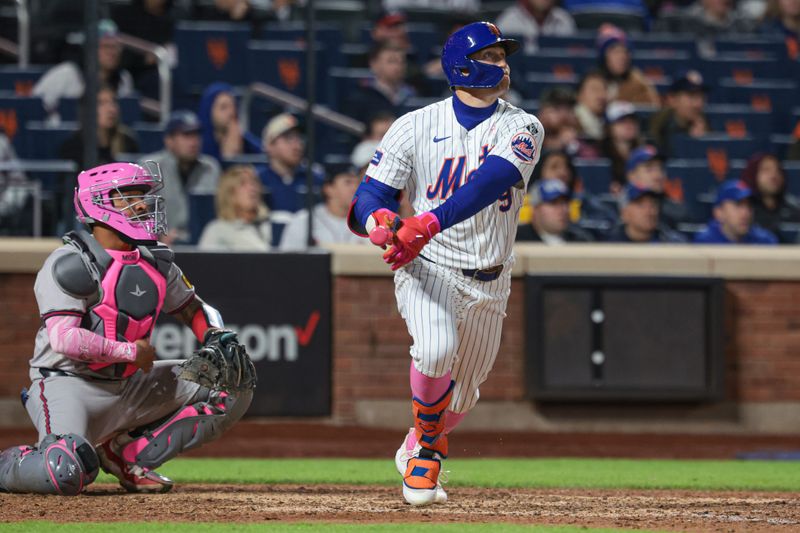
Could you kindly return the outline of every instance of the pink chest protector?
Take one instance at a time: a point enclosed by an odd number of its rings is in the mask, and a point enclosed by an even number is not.
[[[130,342],[149,337],[165,300],[168,274],[174,256],[169,248],[157,245],[152,247],[141,246],[131,251],[104,250],[90,235],[69,233],[66,241],[80,248],[84,277],[83,284],[89,306],[80,326],[108,339],[123,342]],[[88,366],[95,372],[111,367],[113,377],[126,377],[134,373],[137,368],[129,364],[93,363]],[[73,287],[81,281],[75,266],[69,276]],[[108,375],[110,370],[104,370],[101,374]],[[85,279],[87,272],[91,280]]]

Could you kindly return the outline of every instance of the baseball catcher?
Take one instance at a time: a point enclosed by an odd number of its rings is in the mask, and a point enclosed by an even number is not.
[[[31,386],[22,392],[22,400],[39,434],[38,445],[13,447],[0,452],[0,491],[68,495],[77,495],[96,478],[100,468],[115,476],[129,492],[167,492],[174,483],[154,470],[180,453],[217,438],[243,415],[251,401],[256,378],[252,363],[234,332],[224,329],[220,314],[200,298],[173,259],[173,252],[156,239],[167,230],[161,195],[162,179],[156,164],[113,163],[83,171],[79,174],[73,200],[78,218],[90,231],[68,232],[62,245],[47,258],[36,278],[34,289],[42,320],[30,365]],[[155,351],[149,340],[157,318],[163,310],[191,328],[203,347],[185,361],[155,361]]]

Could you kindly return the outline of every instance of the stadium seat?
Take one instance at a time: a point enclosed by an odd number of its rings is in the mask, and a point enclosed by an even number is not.
[[[748,85],[741,85],[730,79],[722,79],[712,91],[712,101],[748,105],[756,111],[773,112],[773,133],[789,133],[794,125],[790,111],[797,101],[798,86],[796,82],[788,80],[758,80]]]
[[[579,81],[579,76],[575,74],[567,76],[564,75],[560,76],[550,73],[527,72],[524,76],[524,83],[518,85],[512,82],[512,86],[519,89],[523,96],[531,99],[538,100],[543,91],[555,87],[568,87],[575,91]]]
[[[659,54],[665,57],[671,56],[677,53],[684,53],[692,57],[696,57],[696,44],[694,40],[677,35],[669,34],[652,33],[650,34],[639,34],[631,36],[630,42],[632,50],[636,53],[642,51]]]
[[[732,53],[728,54],[719,54],[712,59],[703,59],[698,62],[697,67],[703,74],[706,83],[712,86],[717,82],[723,79],[730,78],[736,85],[747,86],[759,80],[774,79],[780,76],[782,62],[773,57],[757,59],[749,58],[745,53]]]
[[[567,80],[572,79],[576,76],[580,77],[584,73],[598,66],[598,60],[596,51],[574,52],[564,49],[538,50],[535,54],[519,54],[512,56],[509,62],[514,72],[515,62],[519,63],[517,71],[521,68],[528,73],[533,72],[553,75],[557,78]]]
[[[271,85],[300,97],[306,98],[306,44],[281,41],[251,41],[247,47],[247,61],[240,62],[248,65],[249,78],[248,82],[261,82]],[[316,93],[318,101],[330,104],[332,95],[327,86],[327,65],[321,61],[316,62]],[[318,43],[317,50],[321,52],[322,48]]]
[[[164,148],[164,133],[161,126],[153,123],[136,123],[133,127],[136,133],[140,152],[146,154],[159,151]]]
[[[189,194],[189,217],[188,228],[190,236],[190,244],[196,244],[201,236],[203,230],[208,223],[216,217],[215,204],[215,196],[210,194]]]
[[[80,129],[78,122],[63,122],[57,126],[53,126],[42,122],[33,121],[25,123],[24,134],[24,149],[20,150],[18,155],[22,158],[29,159],[54,159],[58,158],[59,150],[64,141]]]
[[[11,92],[0,92],[0,131],[4,132],[14,145],[17,150],[24,153],[23,146],[24,142],[21,135],[24,125],[29,121],[40,121],[44,120],[46,114],[41,99],[37,97],[19,96]]]
[[[720,134],[710,134],[700,138],[695,138],[684,135],[674,135],[671,142],[675,156],[687,159],[706,159],[709,170],[719,179],[723,179],[730,167],[730,161],[734,159],[748,159],[753,153],[767,149],[767,139],[760,139],[748,136],[742,137],[732,137]]]
[[[250,26],[245,23],[189,22],[179,22],[176,27],[174,38],[178,54],[178,63],[174,73],[174,84],[177,91],[189,94],[199,94],[209,84],[218,81],[224,81],[233,85],[244,85],[248,80],[247,70],[248,64],[241,59],[246,57],[247,43],[250,36]]]
[[[539,35],[537,41],[539,49],[565,49],[571,51],[596,51],[596,34],[593,32],[580,32],[569,36]],[[519,38],[518,36],[508,33],[508,37]]]
[[[701,223],[707,221],[711,215],[709,199],[718,183],[717,178],[711,173],[707,162],[702,159],[671,159],[666,166],[666,172],[672,187],[679,188],[683,201],[687,208],[691,221]]]
[[[4,66],[0,68],[0,91],[4,92],[12,92],[19,96],[29,96],[35,84],[42,75],[52,67],[45,65],[38,65],[25,68],[20,68],[16,66]]]
[[[642,51],[634,49],[632,56],[632,64],[636,67],[642,70],[645,75],[652,81],[664,84],[669,79],[673,73],[686,68],[691,68],[693,59],[693,55],[684,51],[677,51],[667,54],[658,50],[646,50]]]
[[[786,47],[782,39],[773,39],[761,37],[750,37],[738,35],[734,37],[723,36],[719,37],[715,40],[715,47],[717,54],[737,54],[752,59],[774,58],[782,60],[786,58]]]
[[[130,125],[141,120],[141,111],[140,98],[138,95],[117,98],[120,111],[120,119],[123,124]],[[63,98],[59,100],[59,114],[62,121],[80,121],[79,112],[80,114],[80,100],[71,98]]]
[[[740,137],[749,136],[761,139],[768,137],[773,130],[773,116],[771,112],[755,110],[748,105],[734,104],[723,104],[721,105],[708,105],[704,111],[709,123],[710,131],[724,133],[731,137]]]
[[[611,172],[610,161],[606,159],[593,160],[577,159],[574,162],[576,169],[584,190],[593,195],[607,195],[610,190],[610,184],[612,179]]]

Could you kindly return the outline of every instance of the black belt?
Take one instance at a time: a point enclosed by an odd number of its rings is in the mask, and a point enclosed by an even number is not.
[[[43,368],[38,368],[39,372],[43,378],[54,377],[64,377],[73,376],[73,374],[60,370],[55,369]]]
[[[504,265],[499,265],[488,268],[478,270],[476,269],[461,269],[462,274],[468,278],[475,279],[479,281],[488,282],[498,279],[504,269]],[[419,257],[428,262],[436,264],[436,263],[419,253]]]
[[[467,277],[485,282],[493,281],[499,278],[504,268],[502,264],[496,266],[480,270],[472,269],[462,269],[462,273]]]

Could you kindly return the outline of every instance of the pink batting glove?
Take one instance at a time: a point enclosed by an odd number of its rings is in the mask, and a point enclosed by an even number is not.
[[[437,234],[441,231],[440,221],[432,212],[426,212],[419,215],[403,219],[401,224],[394,237],[393,245],[383,255],[384,261],[392,266],[393,271],[403,267],[417,257],[425,245]]]
[[[387,209],[383,208],[375,211],[371,215],[377,224],[369,233],[369,238],[371,243],[384,249],[390,242],[393,238],[399,226],[400,220],[399,215]]]

